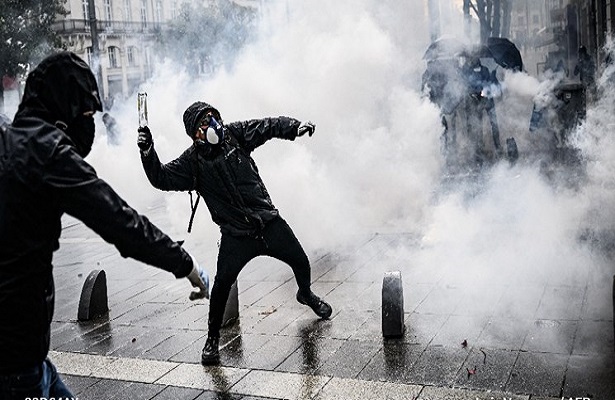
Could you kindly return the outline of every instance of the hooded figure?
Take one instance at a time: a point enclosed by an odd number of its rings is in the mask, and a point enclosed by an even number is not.
[[[94,170],[83,158],[90,151],[94,138],[94,112],[102,110],[94,75],[86,64],[73,53],[63,52],[47,57],[28,75],[23,99],[11,125],[0,125],[0,317],[0,397],[7,399],[74,397],[63,384],[47,357],[50,343],[50,327],[54,309],[53,252],[59,248],[62,215],[66,213],[78,219],[118,249],[122,256],[133,258],[173,273],[177,277],[188,277],[191,283],[204,290],[207,284],[198,275],[202,271],[191,256],[174,241],[125,203],[108,184],[99,178]]]
[[[331,316],[332,308],[311,291],[311,272],[308,258],[292,230],[276,209],[260,176],[251,152],[272,138],[292,140],[307,133],[311,136],[316,127],[309,122],[302,123],[296,119],[284,117],[258,119],[224,125],[218,110],[209,104],[202,102],[196,102],[186,109],[183,116],[184,127],[193,144],[174,160],[166,164],[161,163],[154,148],[151,132],[147,127],[139,128],[138,144],[145,172],[152,185],[160,190],[187,191],[195,190],[204,200],[215,223],[220,226],[221,234],[216,275],[211,295],[208,326],[208,336],[201,357],[202,365],[219,364],[219,345],[220,329],[229,292],[239,273],[250,260],[261,255],[266,255],[287,263],[293,271],[298,286],[297,301],[310,307],[321,318],[326,319]]]

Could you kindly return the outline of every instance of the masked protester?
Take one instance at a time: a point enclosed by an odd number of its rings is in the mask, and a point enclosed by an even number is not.
[[[90,152],[95,132],[93,114],[102,109],[95,79],[87,64],[73,53],[63,52],[47,57],[28,76],[23,97],[12,124],[0,126],[0,318],[0,398],[8,400],[30,398],[73,398],[47,357],[50,345],[50,328],[54,307],[54,285],[52,271],[52,253],[59,248],[62,215],[66,213],[78,219],[118,249],[122,256],[133,258],[173,273],[177,278],[185,277],[203,292],[207,292],[208,279],[205,273],[184,249],[126,204],[107,183],[100,179],[93,168],[83,158]]]
[[[168,191],[196,191],[204,200],[215,223],[220,226],[221,234],[216,274],[211,295],[208,326],[208,336],[202,354],[202,365],[219,364],[219,336],[225,307],[232,285],[245,265],[254,258],[261,255],[271,256],[288,264],[292,269],[298,286],[297,301],[310,307],[322,319],[330,318],[333,309],[310,290],[311,274],[309,260],[293,232],[274,206],[250,154],[256,148],[273,137],[292,140],[307,133],[311,136],[316,128],[311,122],[304,123],[288,117],[269,118],[224,124],[218,110],[205,102],[196,102],[186,109],[183,118],[186,132],[194,143],[176,159],[163,165],[154,149],[151,131],[147,128],[139,128],[138,145],[141,151],[141,158],[147,177],[154,187]]]

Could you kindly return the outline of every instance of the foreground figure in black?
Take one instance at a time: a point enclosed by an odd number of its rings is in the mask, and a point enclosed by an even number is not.
[[[147,127],[139,129],[138,145],[141,150],[141,158],[147,177],[154,187],[163,190],[186,191],[195,190],[205,201],[215,223],[220,226],[221,234],[216,275],[211,295],[208,326],[208,336],[202,355],[202,363],[206,365],[219,363],[219,336],[225,307],[232,285],[245,265],[254,258],[261,255],[271,256],[288,264],[292,269],[298,286],[297,301],[310,307],[320,318],[327,319],[332,315],[332,308],[311,291],[311,274],[309,260],[293,232],[274,206],[250,154],[256,148],[273,137],[292,140],[307,133],[311,136],[316,128],[313,124],[286,117],[270,118],[231,123],[225,126],[217,109],[207,103],[197,102],[186,109],[183,118],[186,132],[194,143],[176,159],[166,164],[162,165],[154,149],[151,132]]]
[[[78,219],[118,249],[122,256],[130,257],[173,273],[177,277],[186,277],[204,293],[208,292],[204,272],[183,248],[125,203],[109,185],[98,177],[94,169],[84,159],[91,149],[95,133],[94,112],[102,110],[95,78],[87,64],[73,53],[63,52],[47,57],[28,76],[23,97],[12,124],[0,123],[0,318],[0,399],[21,400],[28,398],[74,398],[47,357],[50,345],[50,327],[54,309],[53,252],[59,248],[62,215],[66,213]]]

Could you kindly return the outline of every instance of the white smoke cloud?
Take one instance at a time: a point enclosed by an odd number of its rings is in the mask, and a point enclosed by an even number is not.
[[[532,149],[529,126],[533,103],[548,95],[556,81],[540,81],[524,73],[503,73],[504,94],[496,102],[502,142],[513,136],[519,145],[522,160],[514,166],[502,161],[486,173],[483,180],[442,186],[441,125],[438,109],[420,95],[420,75],[425,67],[422,57],[430,39],[426,23],[410,24],[396,12],[397,2],[315,0],[303,2],[277,2],[265,10],[258,38],[239,55],[235,65],[198,81],[191,78],[178,66],[167,62],[157,68],[157,75],[142,88],[148,93],[149,121],[161,160],[168,163],[192,143],[184,132],[181,117],[185,108],[198,99],[216,105],[226,122],[271,116],[286,115],[316,123],[316,134],[293,141],[271,140],[252,154],[275,204],[288,221],[308,252],[321,248],[332,250],[357,233],[392,231],[416,233],[423,237],[421,249],[413,263],[448,270],[448,279],[458,279],[470,289],[500,282],[549,281],[573,285],[582,283],[588,269],[599,269],[603,275],[608,268],[578,237],[589,228],[613,229],[615,218],[611,209],[615,199],[615,154],[613,95],[605,86],[603,99],[588,111],[588,120],[577,133],[577,144],[588,161],[586,180],[574,187],[546,178],[537,164],[523,159]],[[90,160],[124,197],[147,213],[146,206],[160,195],[147,181],[141,167],[136,142],[137,112],[134,97],[114,107],[113,112],[123,128],[123,142],[118,148],[109,148],[100,137]],[[184,233],[190,213],[187,193],[163,196],[175,231]],[[220,234],[211,221],[204,205],[199,209],[190,242],[215,243]],[[423,1],[409,2],[416,16],[424,15]]]

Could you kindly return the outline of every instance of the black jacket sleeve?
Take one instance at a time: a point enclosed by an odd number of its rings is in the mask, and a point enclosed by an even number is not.
[[[147,155],[141,154],[141,159],[145,173],[149,181],[155,188],[166,191],[185,191],[194,189],[194,175],[192,171],[194,147],[192,146],[185,151],[176,159],[166,164],[161,163],[154,147],[151,150]]]
[[[193,267],[191,256],[177,243],[172,240],[144,216],[140,215],[132,208],[104,181],[97,176],[93,168],[77,154],[72,146],[60,144],[55,150],[45,171],[44,182],[50,186],[57,197],[60,209],[80,220],[104,239],[115,246],[123,257],[130,257],[173,273],[178,278],[187,276]]]
[[[297,136],[297,132],[301,121],[287,117],[281,116],[276,118],[272,118],[256,119],[247,121],[230,123],[226,127],[235,137],[243,148],[250,152],[273,137],[290,140],[294,140]]]

